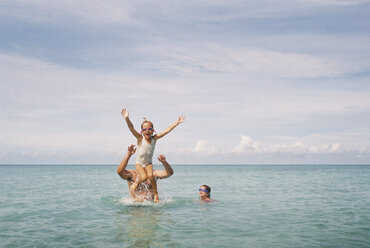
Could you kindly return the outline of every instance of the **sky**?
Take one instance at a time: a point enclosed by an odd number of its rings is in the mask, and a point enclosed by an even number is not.
[[[152,121],[156,130],[160,132],[176,121],[179,115],[184,114],[187,120],[162,139],[158,140],[153,161],[155,165],[159,163],[155,157],[163,153],[171,164],[370,164],[370,0],[279,0],[242,1],[234,0],[175,1],[62,0],[1,0],[0,5],[0,164],[118,164],[123,157],[128,145],[137,143],[120,113],[126,107],[137,131],[144,117]]]

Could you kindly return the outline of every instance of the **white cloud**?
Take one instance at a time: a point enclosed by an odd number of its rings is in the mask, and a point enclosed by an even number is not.
[[[243,153],[256,152],[260,152],[260,148],[259,147],[260,143],[258,142],[253,141],[250,137],[243,135],[242,134],[241,139],[239,145],[232,149],[232,151],[239,154]]]
[[[198,140],[195,146],[193,151],[197,153],[201,153],[205,155],[211,155],[219,153],[215,147],[215,146],[210,145],[208,141],[206,140]]]
[[[317,146],[310,146],[298,141],[292,144],[277,144],[271,147],[266,148],[265,151],[266,153],[277,154],[302,154],[300,155],[309,154],[326,154],[338,152],[341,145],[339,143],[331,144],[325,144]]]
[[[271,154],[290,154],[294,155],[315,154],[328,154],[332,153],[341,152],[340,149],[342,145],[339,143],[330,144],[314,145],[309,145],[305,144],[300,141],[296,141],[291,144],[282,144],[262,145],[260,141],[255,141],[251,138],[249,136],[241,135],[241,139],[239,145],[238,145],[232,149],[232,152],[238,154],[266,154],[264,155]]]
[[[361,147],[359,153],[362,154],[370,154],[370,149],[366,147]]]

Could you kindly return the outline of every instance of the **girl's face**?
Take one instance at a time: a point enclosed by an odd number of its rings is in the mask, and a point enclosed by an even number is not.
[[[203,198],[207,197],[209,193],[208,193],[207,189],[203,186],[201,187],[200,187],[199,191],[199,195],[202,199]]]
[[[151,124],[152,123],[146,122],[142,125],[142,134],[146,139],[150,139],[152,136],[154,132],[154,130]]]

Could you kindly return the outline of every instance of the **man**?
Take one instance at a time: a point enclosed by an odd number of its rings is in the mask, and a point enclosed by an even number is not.
[[[121,162],[117,169],[117,172],[120,177],[127,180],[129,189],[139,175],[136,170],[126,170],[126,167],[131,156],[136,152],[136,148],[133,144],[128,147],[127,153]],[[149,179],[147,180],[139,184],[135,191],[130,193],[130,198],[135,201],[140,202],[147,200],[154,201],[154,193],[152,185]],[[174,172],[172,168],[168,163],[164,155],[159,155],[158,159],[163,165],[165,169],[163,170],[154,170],[153,173],[155,180],[167,178],[171,176]]]

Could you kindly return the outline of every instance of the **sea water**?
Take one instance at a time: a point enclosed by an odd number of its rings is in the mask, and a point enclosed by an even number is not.
[[[0,247],[370,247],[370,166],[366,165],[174,165],[174,176],[158,182],[160,203],[133,203],[129,200],[127,183],[116,174],[116,165],[0,165]],[[198,198],[198,189],[203,183],[212,187],[211,197],[216,201],[209,203],[200,202]],[[156,164],[155,169],[162,168]]]

